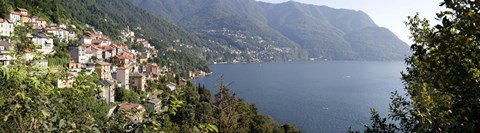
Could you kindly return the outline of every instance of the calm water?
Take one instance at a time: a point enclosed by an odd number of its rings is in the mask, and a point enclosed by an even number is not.
[[[397,90],[403,91],[400,72],[406,68],[403,62],[364,62],[342,61],[336,61],[332,62],[299,62],[256,64],[235,64],[213,65],[210,66],[215,73],[211,76],[199,78],[194,82],[204,84],[212,90],[212,94],[216,93],[215,83],[220,75],[224,75],[224,82],[233,82],[230,87],[230,90],[236,93],[238,97],[256,105],[262,113],[271,116],[281,123],[292,123],[307,133],[328,132],[346,132],[350,126],[356,129],[362,128],[362,123],[368,124],[370,116],[369,112],[372,107],[376,108],[381,114],[385,115],[388,108],[390,92]]]

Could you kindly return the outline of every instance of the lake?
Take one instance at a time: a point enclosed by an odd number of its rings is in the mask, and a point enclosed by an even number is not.
[[[231,91],[237,94],[237,97],[241,98],[250,103],[255,104],[261,113],[272,117],[277,121],[281,123],[292,123],[306,133],[329,132],[346,132],[349,126],[355,129],[363,129],[362,124],[370,124],[370,108],[375,108],[384,116],[386,115],[390,101],[390,93],[396,90],[403,93],[403,85],[401,81],[401,71],[405,70],[405,66],[403,62],[372,62],[350,61],[326,61],[324,62],[296,62],[274,63],[250,64],[233,64],[209,65],[214,72],[212,76],[198,78],[193,82],[203,84],[211,90],[213,95],[217,92],[216,87],[217,80],[222,74],[226,83],[233,82],[229,87]]]

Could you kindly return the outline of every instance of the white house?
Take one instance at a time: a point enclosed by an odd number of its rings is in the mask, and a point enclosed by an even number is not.
[[[11,20],[16,24],[20,23],[21,19],[21,13],[20,12],[16,12],[16,11],[11,10],[8,12],[10,12],[9,16],[10,20]]]
[[[48,33],[53,35],[57,37],[61,40],[63,41],[68,39],[67,38],[68,31],[64,30],[63,28],[57,27],[48,27],[44,29],[48,32],[46,33]]]
[[[4,19],[0,18],[0,36],[5,37],[9,37],[10,35],[14,30],[14,25],[12,24],[14,24],[12,20],[6,19]]]
[[[50,54],[52,51],[53,53],[53,39],[49,37],[44,33],[37,33],[39,34],[34,34],[34,36],[32,38],[33,43],[39,46],[41,46],[40,50],[39,48],[38,50],[42,52],[43,55]]]
[[[176,84],[169,82],[171,83],[167,83],[166,86],[172,91],[176,90]]]

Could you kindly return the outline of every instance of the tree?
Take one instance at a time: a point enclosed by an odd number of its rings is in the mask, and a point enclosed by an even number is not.
[[[32,40],[27,36],[27,34],[32,33],[32,29],[30,27],[16,26],[15,27],[13,34],[11,38],[11,42],[15,50],[15,54],[21,54],[25,52],[26,51],[31,51],[36,49],[36,47]]]
[[[228,89],[226,84],[223,83],[222,79],[220,79],[220,82],[218,86],[219,91],[218,92],[215,96],[215,101],[214,105],[215,107],[215,111],[218,121],[219,131],[227,133],[236,131],[237,127],[237,122],[238,116],[237,109],[238,103],[236,97],[235,99],[235,94],[231,94]]]
[[[372,126],[367,127],[367,131],[404,132],[476,132],[480,131],[480,84],[480,14],[480,2],[467,0],[446,0],[440,4],[451,10],[437,13],[437,20],[442,23],[431,27],[427,19],[420,19],[417,15],[413,17],[409,17],[409,21],[405,23],[409,26],[411,33],[411,37],[414,43],[410,48],[414,51],[413,55],[406,59],[407,68],[405,73],[402,72],[403,81],[411,101],[395,93],[392,96],[392,102],[388,119],[399,122],[387,124],[384,118],[380,118],[373,109]]]

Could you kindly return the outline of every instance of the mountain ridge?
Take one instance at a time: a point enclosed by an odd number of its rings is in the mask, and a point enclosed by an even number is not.
[[[385,32],[383,28],[378,26],[365,12],[361,11],[345,9],[337,9],[326,6],[319,6],[291,1],[275,4],[250,0],[193,0],[186,2],[183,0],[177,0],[174,2],[167,0],[158,1],[152,0],[129,0],[133,4],[150,12],[151,13],[169,20],[188,30],[195,32],[207,39],[213,39],[224,42],[223,44],[228,46],[235,51],[236,50],[243,52],[248,49],[264,50],[266,54],[271,52],[267,47],[272,47],[276,49],[288,47],[290,51],[273,54],[268,56],[282,55],[288,53],[292,55],[285,58],[293,58],[302,60],[307,58],[321,60],[403,60],[404,56],[410,54],[409,49],[407,44],[400,40],[391,32]],[[265,43],[258,43],[254,41],[231,41],[238,39],[231,36],[218,36],[212,37],[211,34],[204,31],[223,29],[243,32],[248,37],[260,37]],[[358,37],[349,34],[361,34],[362,31],[368,32],[372,36],[362,36],[364,39],[373,41],[360,41],[359,38],[348,38],[351,37]],[[377,52],[378,57],[366,56],[372,51]],[[235,58],[246,55],[231,55]],[[379,33],[390,35],[382,36]],[[282,58],[278,60],[286,60],[288,59]]]

